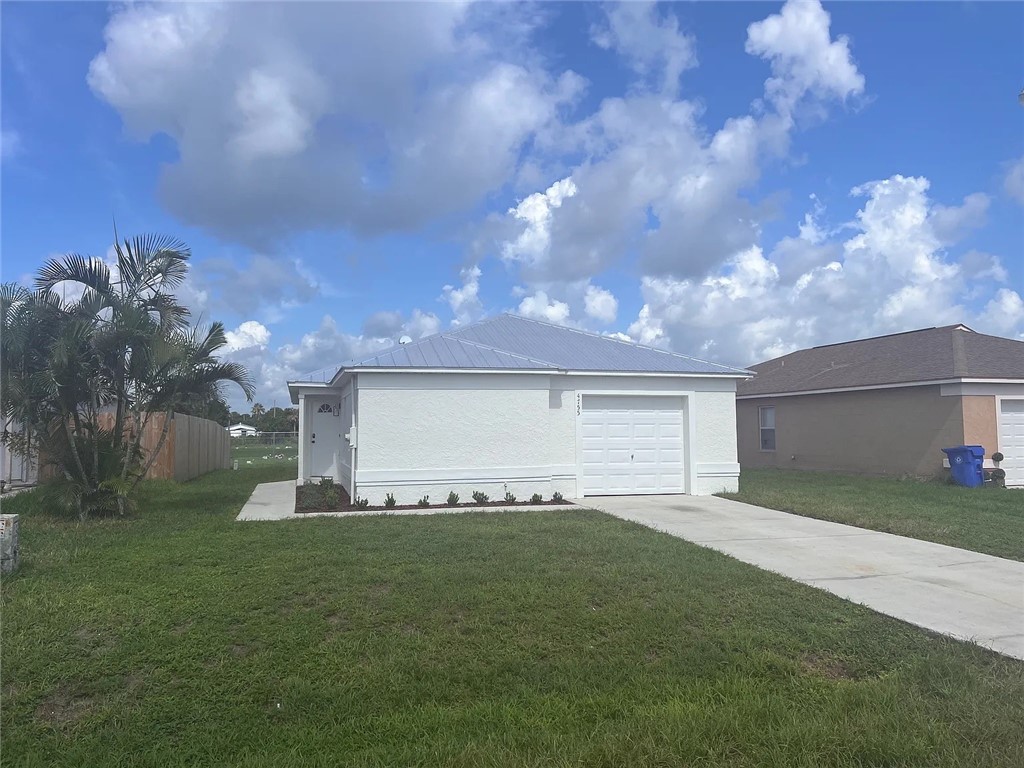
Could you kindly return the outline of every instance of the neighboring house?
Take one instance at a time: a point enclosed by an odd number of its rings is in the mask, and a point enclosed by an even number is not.
[[[344,364],[328,383],[289,381],[291,400],[299,406],[299,481],[331,476],[351,494],[379,505],[390,492],[399,504],[414,503],[426,494],[432,503],[443,503],[452,490],[466,502],[477,489],[500,501],[506,490],[521,499],[560,492],[567,498],[596,495],[670,493],[708,494],[737,488],[735,384],[749,372],[611,338],[506,314],[395,347],[360,362]]]
[[[739,458],[742,466],[829,470],[874,474],[938,476],[949,464],[940,449],[964,444],[984,446],[987,466],[992,466],[991,454],[1001,452],[1008,485],[1024,486],[1024,342],[977,333],[962,324],[921,330],[806,349],[752,366],[757,377],[739,384],[737,402]]]
[[[12,450],[5,444],[0,441],[0,478],[5,488],[14,486],[31,485],[37,483],[38,469],[36,457],[32,455],[26,456]],[[2,426],[4,432],[25,433],[24,428],[14,421],[3,421]]]
[[[243,423],[238,423],[228,427],[229,434],[231,438],[254,436],[260,434],[258,430],[254,427]]]

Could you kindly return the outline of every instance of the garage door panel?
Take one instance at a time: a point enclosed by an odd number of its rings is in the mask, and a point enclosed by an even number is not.
[[[1024,487],[1024,399],[1003,399],[1000,404],[999,425],[999,450],[1004,454],[1004,459],[1000,466],[1006,471],[1006,485],[1014,487]]]
[[[682,397],[624,396],[584,396],[581,435],[581,456],[583,464],[583,494],[588,495],[610,494],[675,493],[684,491],[684,482]]]

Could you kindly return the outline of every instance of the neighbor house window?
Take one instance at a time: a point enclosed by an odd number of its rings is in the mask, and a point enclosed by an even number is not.
[[[776,448],[775,409],[773,406],[759,407],[760,445],[760,450],[765,451],[774,451]]]

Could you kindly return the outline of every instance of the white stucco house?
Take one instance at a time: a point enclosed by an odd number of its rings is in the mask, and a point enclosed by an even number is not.
[[[737,489],[738,476],[735,393],[738,381],[751,375],[748,371],[574,329],[505,314],[391,348],[362,361],[343,364],[329,382],[289,381],[291,401],[299,406],[298,483],[330,476],[354,498],[362,496],[377,506],[391,492],[399,504],[411,504],[427,494],[431,503],[443,503],[451,490],[467,501],[476,489],[500,500],[508,490],[522,500],[538,492],[548,499],[556,490],[568,498],[602,495],[677,493],[700,495]]]

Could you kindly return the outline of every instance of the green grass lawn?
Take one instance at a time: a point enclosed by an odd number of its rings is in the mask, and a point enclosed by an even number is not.
[[[591,511],[313,519],[284,523],[234,523],[232,519],[256,482],[293,478],[294,467],[217,472],[191,483],[149,482],[135,518],[77,524],[36,511],[31,493],[4,502],[5,511],[22,513],[22,571],[2,583],[2,762],[10,766],[708,766],[1024,766],[1024,664],[923,631],[667,535]]]
[[[297,442],[286,442],[278,444],[263,444],[255,442],[243,442],[233,438],[231,448],[231,455],[232,459],[238,460],[241,468],[248,468],[273,465],[286,465],[297,466]],[[293,474],[297,471],[292,469]]]
[[[739,494],[721,494],[728,498],[797,514],[930,541],[1012,559],[1024,560],[1024,490],[989,487],[969,489],[940,482],[852,476],[831,473],[778,470],[745,470],[741,473]]]

